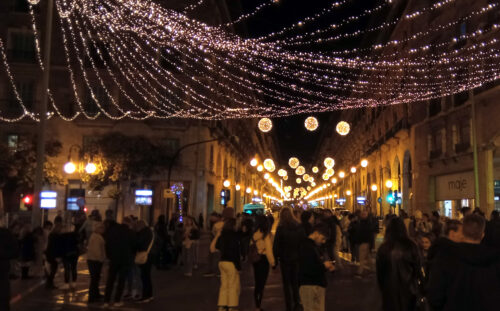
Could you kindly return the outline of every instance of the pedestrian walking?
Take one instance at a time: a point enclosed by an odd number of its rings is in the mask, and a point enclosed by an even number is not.
[[[376,267],[377,281],[382,294],[382,303],[384,311],[393,311],[426,310],[417,308],[424,303],[423,298],[423,279],[422,268],[419,251],[415,242],[409,237],[404,223],[402,219],[398,217],[392,217],[389,221],[385,233],[384,240],[377,252]]]
[[[485,224],[485,219],[477,214],[464,216],[462,228],[463,234],[462,243],[454,243],[441,248],[430,266],[429,280],[426,291],[429,303],[433,310],[438,311],[463,311],[489,311],[498,310],[498,298],[500,294],[500,252],[492,247],[480,244],[484,236]]]
[[[10,282],[9,278],[10,270],[10,261],[18,256],[18,242],[12,233],[6,228],[4,228],[3,223],[2,217],[0,214],[0,310],[6,311],[10,311]]]
[[[34,265],[35,259],[35,239],[30,224],[23,224],[20,234],[20,238],[19,242],[21,253],[20,259],[21,267],[21,279],[25,280],[26,279],[31,279],[30,272],[31,267]]]
[[[240,259],[240,235],[237,231],[236,225],[236,221],[233,217],[225,220],[221,234],[216,237],[215,243],[212,243],[211,248],[217,248],[220,252],[221,255],[219,265],[221,276],[221,283],[219,291],[218,304],[219,311],[236,311],[239,305],[240,285],[240,281],[239,270],[241,270]]]
[[[168,265],[172,259],[169,251],[170,247],[170,237],[168,233],[168,227],[165,215],[160,215],[154,228],[155,234],[155,240],[152,253],[154,256],[154,263],[157,269],[167,269]]]
[[[135,254],[137,249],[137,238],[135,233],[126,224],[119,224],[111,220],[105,235],[105,241],[106,255],[109,260],[109,269],[105,292],[105,302],[104,306],[108,307],[114,304],[117,307],[124,305],[121,301],[122,296],[126,279],[131,270],[134,265]],[[115,285],[116,283],[116,291],[114,291]],[[113,296],[113,292],[116,294]]]
[[[373,228],[372,221],[368,217],[368,212],[365,210],[360,213],[360,218],[357,223],[357,227],[355,233],[356,238],[355,239],[358,246],[359,261],[359,265],[355,276],[358,278],[362,278],[365,270],[370,270],[370,244],[374,233]]]
[[[325,311],[325,296],[327,283],[326,272],[328,271],[332,272],[335,268],[333,262],[325,259],[320,250],[321,246],[326,243],[329,233],[329,228],[323,224],[317,224],[312,229],[307,239],[302,243],[300,252],[299,269],[300,297],[304,311]]]
[[[306,236],[307,236],[311,233],[315,218],[312,212],[307,210],[306,210],[300,215],[301,223],[303,230]]]
[[[151,278],[152,258],[150,255],[150,252],[154,243],[155,236],[153,231],[146,225],[145,221],[141,220],[137,224],[137,253],[135,257],[135,264],[137,264],[139,269],[142,285],[142,293],[141,297],[138,302],[143,303],[150,302],[153,298],[153,286]]]
[[[349,223],[348,232],[349,249],[351,253],[351,262],[354,263],[359,263],[359,244],[357,240],[359,236],[357,232],[359,228],[359,218],[358,216],[359,214],[357,210],[356,213],[350,216],[351,218]]]
[[[184,268],[184,275],[191,278],[193,272],[195,251],[195,239],[199,239],[199,231],[194,221],[191,217],[187,216],[184,219],[183,233],[182,250],[182,255],[183,259],[182,260]]]
[[[65,251],[64,245],[65,243],[62,235],[63,229],[62,217],[56,216],[54,220],[54,224],[53,228],[48,237],[48,243],[46,251],[46,256],[47,262],[49,266],[47,274],[46,289],[55,289],[57,288],[54,283],[54,279],[58,269],[58,265],[64,255]]]
[[[74,284],[77,280],[77,265],[79,254],[79,239],[78,232],[76,232],[72,225],[67,225],[64,230],[62,234],[62,240],[64,244],[64,252],[62,258],[63,265],[64,269],[64,280],[65,284],[60,289],[75,289],[75,284]]]
[[[257,215],[255,223],[255,230],[252,236],[252,244],[250,247],[250,256],[253,263],[254,277],[254,298],[256,309],[258,311],[262,311],[261,307],[263,295],[269,272],[270,265],[273,269],[276,265],[275,259],[273,254],[269,220],[263,215]]]
[[[299,256],[300,246],[306,237],[303,227],[299,225],[293,216],[290,208],[284,208],[281,209],[279,223],[276,232],[273,248],[273,252],[274,256],[279,263],[282,276],[283,288],[285,297],[286,309],[288,311],[294,311],[299,310],[301,306],[299,292],[299,283],[298,279],[299,271]]]
[[[94,303],[99,301],[102,297],[99,290],[100,281],[103,264],[106,259],[105,248],[105,242],[104,238],[105,228],[103,222],[95,224],[94,229],[89,239],[87,247],[87,262],[90,275],[89,292],[88,299],[88,303]]]

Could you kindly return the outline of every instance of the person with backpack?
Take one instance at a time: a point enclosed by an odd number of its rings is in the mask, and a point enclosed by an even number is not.
[[[266,216],[260,215],[256,216],[255,230],[252,236],[252,239],[249,251],[249,258],[253,265],[254,273],[254,298],[256,310],[262,311],[261,304],[264,290],[267,280],[270,266],[274,268],[276,265],[273,253],[271,236],[269,222]]]

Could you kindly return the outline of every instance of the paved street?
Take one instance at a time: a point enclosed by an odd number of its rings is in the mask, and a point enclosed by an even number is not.
[[[202,264],[190,279],[182,275],[182,269],[176,268],[166,271],[160,271],[154,270],[153,275],[155,299],[148,304],[125,303],[127,304],[119,310],[185,310],[208,311],[216,310],[219,278],[204,278],[202,274],[205,266],[204,261],[205,257],[201,256]],[[327,292],[327,310],[348,311],[376,310],[380,302],[374,274],[362,280],[356,279],[352,276],[352,266],[348,266],[344,270],[331,275]],[[17,311],[48,310],[101,310],[102,308],[98,305],[90,307],[86,305],[87,295],[88,273],[85,263],[81,260],[78,285],[76,291],[65,291],[61,290],[47,291],[41,286],[13,305],[13,310]],[[263,301],[263,309],[268,310],[284,310],[284,305],[280,274],[278,270],[271,272],[266,288]],[[240,311],[255,311],[253,301],[253,272],[250,264],[246,263],[243,268],[241,280],[242,284],[242,290],[240,298]],[[201,252],[206,254],[208,250],[207,243],[202,243]]]

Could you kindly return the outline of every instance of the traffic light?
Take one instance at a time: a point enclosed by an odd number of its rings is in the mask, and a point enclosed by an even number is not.
[[[25,195],[22,199],[22,202],[24,206],[25,209],[30,210],[32,209],[33,201],[33,196],[31,194],[27,194],[29,195]]]

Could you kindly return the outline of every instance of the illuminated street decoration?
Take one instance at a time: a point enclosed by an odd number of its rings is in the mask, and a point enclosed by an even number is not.
[[[319,168],[315,166],[315,167],[312,168],[312,172],[314,173],[318,173],[319,172]]]
[[[310,176],[308,174],[304,174],[302,178],[303,178],[303,180],[307,182],[309,180]]]
[[[273,160],[271,159],[266,159],[265,161],[264,159],[263,165],[264,163],[264,167],[267,171],[272,172],[275,170],[275,165]]]
[[[325,172],[326,175],[328,175],[328,178],[327,179],[332,176],[334,175],[335,171],[334,172],[333,168],[328,168]]]
[[[289,159],[288,163],[291,168],[295,169],[299,166],[300,162],[299,161],[296,157],[293,157]]]
[[[301,184],[302,180],[301,178],[297,178],[296,181],[297,184]]]
[[[295,172],[297,176],[298,175],[300,176],[304,174],[305,174],[305,168],[302,166],[298,166],[300,167],[297,167]]]
[[[324,166],[329,169],[334,167],[335,163],[334,159],[330,157],[328,157],[324,159]]]
[[[317,119],[314,117],[308,117],[305,121],[305,126],[307,130],[311,131],[315,131],[317,129],[319,124]]]
[[[427,29],[410,31],[404,39],[389,39],[366,47],[322,52],[307,47],[320,43],[329,43],[387,31],[401,20],[390,18],[365,29],[357,29],[350,24],[361,18],[370,18],[387,9],[388,1],[330,24],[314,23],[322,17],[349,4],[353,0],[340,0],[280,30],[252,39],[244,39],[232,33],[227,27],[241,22],[274,5],[276,0],[266,1],[231,21],[217,26],[210,26],[184,14],[200,6],[204,0],[200,0],[178,11],[168,9],[148,0],[55,0],[58,22],[54,30],[62,39],[62,53],[76,109],[71,115],[56,101],[55,90],[49,89],[49,116],[71,121],[80,116],[90,119],[105,117],[115,120],[127,118],[136,120],[180,118],[219,119],[278,117],[301,113],[311,113],[350,108],[371,107],[418,102],[447,96],[475,88],[500,78],[499,40],[492,34],[500,27],[497,23],[485,28],[482,24],[474,25],[457,39],[452,32],[460,23],[473,19],[486,19],[487,14],[500,7],[496,2],[469,7],[455,20],[438,20]],[[5,73],[19,108],[19,114],[14,116],[0,112],[0,121],[15,122],[25,119],[39,120],[38,114],[23,102],[8,61],[5,43],[0,39],[0,72]],[[456,0],[440,0],[406,12],[401,21],[408,24],[406,29],[420,29],[412,26],[439,14],[455,4]],[[43,24],[31,5],[39,5],[39,0],[26,0],[30,5],[29,11],[33,24],[37,63],[43,70],[38,26]],[[97,112],[89,112],[81,100],[83,90],[88,93],[97,106]],[[350,126],[346,121],[338,132],[341,136],[349,134]],[[440,33],[439,39],[428,44],[424,38],[434,33]],[[450,49],[458,39],[472,44]],[[456,68],[468,68],[467,75],[457,74]],[[212,77],[211,84],[199,77]],[[165,68],[163,63],[175,69],[175,73]]]
[[[337,133],[343,136],[348,135],[350,131],[350,127],[349,123],[345,122],[346,121],[342,121],[337,124],[336,129]]]
[[[283,169],[279,169],[281,170],[278,170],[278,174],[280,177],[284,177],[287,176],[287,171]]]
[[[271,120],[268,118],[263,118],[259,120],[258,124],[258,128],[263,132],[268,132],[272,129],[273,125]]]

